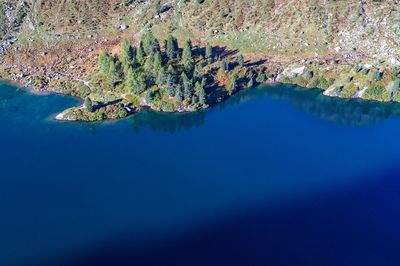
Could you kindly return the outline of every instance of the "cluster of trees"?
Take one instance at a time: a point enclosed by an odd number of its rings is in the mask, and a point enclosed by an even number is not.
[[[106,77],[113,88],[119,84],[123,84],[127,92],[136,95],[140,95],[144,94],[146,100],[150,101],[155,97],[154,88],[158,88],[157,91],[162,99],[174,100],[180,103],[184,101],[188,104],[198,104],[203,105],[207,104],[207,95],[205,90],[207,83],[207,76],[204,72],[204,64],[205,60],[196,60],[196,58],[204,58],[212,60],[213,56],[213,48],[208,44],[203,55],[200,49],[193,49],[190,39],[185,42],[182,49],[179,46],[177,40],[174,36],[170,35],[163,43],[164,49],[161,49],[159,40],[151,32],[145,34],[137,47],[132,46],[128,41],[124,40],[121,44],[122,51],[120,57],[116,56],[111,56],[105,52],[100,55],[98,63],[99,72]]]

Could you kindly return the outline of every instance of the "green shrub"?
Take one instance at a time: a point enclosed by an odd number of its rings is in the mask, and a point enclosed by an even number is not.
[[[392,81],[388,84],[387,89],[386,87],[388,94],[389,92],[390,97],[393,98],[394,94],[399,90],[400,86],[400,79],[397,79],[396,77],[396,79]]]
[[[362,70],[360,72],[361,74],[366,75],[368,74],[370,70],[367,68],[362,68]]]
[[[348,76],[347,78],[346,76],[345,83],[351,83],[353,81],[353,77],[352,76]]]
[[[354,69],[354,72],[358,73],[364,68],[360,66],[355,66],[357,67],[354,67],[353,71]]]
[[[267,77],[265,73],[261,73],[257,76],[256,81],[258,83],[264,83],[267,79]]]
[[[378,81],[382,79],[383,75],[383,73],[379,71],[374,71],[372,72],[371,73],[371,77],[376,81]]]
[[[386,91],[385,88],[379,85],[375,85],[375,86],[368,88],[363,96],[363,98],[373,100],[383,101],[386,99],[385,95]]]

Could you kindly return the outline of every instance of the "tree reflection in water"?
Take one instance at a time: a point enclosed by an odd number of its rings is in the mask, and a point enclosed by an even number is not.
[[[150,111],[144,111],[134,115],[131,119],[133,129],[137,132],[144,127],[148,127],[156,131],[164,132],[173,134],[172,133],[188,130],[194,127],[198,127],[204,124],[206,112],[202,111],[190,113],[165,113]]]
[[[223,110],[226,108],[258,98],[263,97],[287,101],[291,103],[303,112],[310,114],[323,120],[337,124],[361,127],[375,124],[391,117],[395,117],[400,116],[400,104],[396,103],[384,103],[355,99],[343,99],[323,96],[321,89],[307,89],[292,85],[277,84],[275,85],[267,85],[243,91],[214,107],[217,110]],[[191,113],[164,113],[149,111],[145,111],[134,115],[131,119],[133,128],[136,132],[145,126],[157,131],[172,133],[183,131],[196,127],[202,126],[205,122],[207,111],[203,111]]]
[[[344,99],[324,96],[321,90],[317,89],[307,89],[292,85],[277,84],[275,85],[266,85],[238,93],[236,96],[221,104],[219,108],[223,109],[229,106],[234,105],[256,98],[264,96],[276,99],[289,101],[299,109],[304,112],[310,114],[323,120],[342,125],[357,126],[359,127],[372,125],[392,117],[396,117],[400,116],[400,103],[384,103],[359,99]]]

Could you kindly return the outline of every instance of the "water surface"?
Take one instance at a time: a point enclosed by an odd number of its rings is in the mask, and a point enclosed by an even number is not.
[[[262,87],[240,93],[227,101],[207,111],[191,114],[163,114],[147,111],[117,122],[93,123],[73,123],[55,122],[52,118],[56,113],[79,103],[76,99],[55,95],[37,96],[1,82],[0,87],[0,265],[192,265],[399,265],[398,251],[400,247],[400,181],[400,143],[396,140],[400,132],[400,105],[326,98],[317,90],[305,90],[297,87],[279,85]]]

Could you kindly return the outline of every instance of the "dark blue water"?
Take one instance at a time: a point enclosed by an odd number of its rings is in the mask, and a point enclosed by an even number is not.
[[[3,83],[0,91],[0,265],[244,265],[400,265],[400,105],[332,99],[321,96],[319,91],[279,85],[259,88],[244,92],[205,112],[190,114],[164,114],[145,112],[121,121],[92,124],[54,122],[51,116],[78,103],[75,99],[55,95],[37,96]]]

